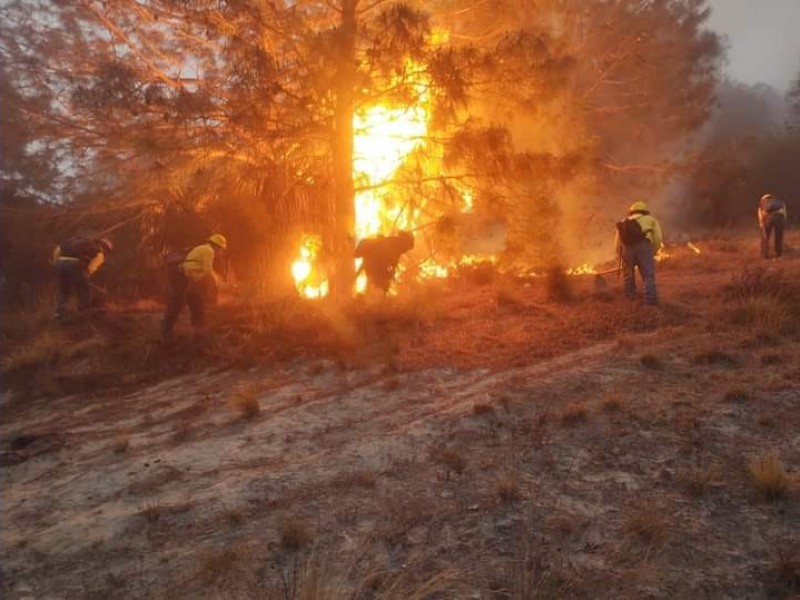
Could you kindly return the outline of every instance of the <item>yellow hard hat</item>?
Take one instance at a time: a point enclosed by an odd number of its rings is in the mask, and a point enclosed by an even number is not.
[[[630,207],[629,211],[630,213],[639,212],[648,212],[648,208],[645,201],[638,201],[633,203]]]
[[[213,233],[213,234],[209,236],[208,241],[209,242],[223,249],[227,249],[227,241],[225,237],[221,234],[217,233]]]

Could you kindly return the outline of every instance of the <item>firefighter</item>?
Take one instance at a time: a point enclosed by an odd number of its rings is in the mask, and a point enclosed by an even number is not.
[[[204,307],[206,298],[215,296],[220,277],[214,270],[214,259],[219,253],[227,248],[227,239],[219,233],[213,233],[203,244],[169,255],[166,260],[169,289],[169,296],[161,328],[162,340],[169,341],[172,336],[172,330],[185,304],[189,307],[191,323],[197,332],[204,326]]]
[[[107,238],[88,239],[79,237],[73,237],[59,244],[53,251],[52,261],[56,275],[58,287],[55,316],[56,320],[61,321],[66,317],[70,298],[75,293],[78,311],[84,312],[93,306],[91,277],[99,270],[104,263],[106,258],[113,250],[113,243]]]
[[[758,219],[761,236],[761,253],[763,258],[769,258],[769,253],[770,239],[774,232],[774,246],[776,259],[782,257],[784,231],[787,219],[787,208],[785,203],[771,194],[765,194],[760,200],[758,208]]]
[[[630,207],[628,216],[617,223],[617,231],[615,241],[615,247],[617,254],[620,259],[624,285],[624,292],[627,297],[632,299],[636,297],[636,290],[635,269],[638,268],[644,287],[644,302],[649,305],[658,305],[658,299],[655,277],[655,256],[662,244],[662,232],[659,222],[650,215],[647,205],[644,201],[633,202]]]
[[[396,270],[400,257],[405,253],[414,248],[414,236],[411,232],[402,231],[394,236],[380,236],[373,238],[366,238],[360,241],[355,252],[355,258],[362,258],[362,262],[357,272],[357,276],[364,272],[367,278],[368,285],[372,288],[381,290],[386,295],[394,279]]]

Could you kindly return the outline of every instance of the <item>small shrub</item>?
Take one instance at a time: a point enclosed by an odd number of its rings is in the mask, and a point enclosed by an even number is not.
[[[605,396],[602,402],[602,407],[604,411],[609,412],[617,412],[621,411],[625,407],[625,403],[624,399],[621,394],[617,393],[612,393]]]
[[[260,406],[257,394],[255,389],[249,389],[240,391],[229,400],[229,404],[234,411],[239,413],[241,417],[247,420],[253,420],[260,412]]]
[[[652,354],[645,354],[640,357],[640,364],[645,368],[652,370],[659,370],[663,368],[663,365],[660,359],[656,356]]]
[[[451,448],[435,448],[432,452],[432,460],[445,466],[448,470],[460,475],[463,473],[466,467],[466,461],[463,455],[459,450]]]
[[[297,551],[306,546],[312,541],[312,535],[307,525],[302,521],[296,518],[289,518],[281,523],[279,531],[280,537],[280,545],[284,550],[293,552]]]
[[[144,517],[146,521],[153,523],[159,520],[162,515],[165,514],[165,508],[163,504],[157,500],[150,501],[147,501],[144,506],[140,509],[139,514]]]
[[[483,403],[477,403],[473,405],[473,415],[476,416],[492,415],[496,412],[492,405]]]
[[[116,454],[123,454],[127,452],[129,448],[130,442],[129,438],[126,436],[118,436],[112,441],[111,448],[112,452]]]
[[[666,539],[668,531],[669,523],[666,517],[661,510],[653,507],[647,507],[634,512],[626,521],[623,526],[623,532],[627,535],[633,536],[648,543],[655,544],[662,543]]]
[[[750,460],[748,467],[754,485],[759,494],[767,501],[774,502],[786,496],[791,488],[791,479],[785,470],[779,455],[773,451],[767,451]]]
[[[586,404],[581,402],[575,402],[567,405],[560,413],[560,422],[564,425],[572,425],[586,420],[588,416],[588,410]]]

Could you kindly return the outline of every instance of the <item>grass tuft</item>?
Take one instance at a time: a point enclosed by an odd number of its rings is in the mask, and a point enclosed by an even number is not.
[[[582,402],[573,402],[564,407],[560,413],[559,417],[562,425],[573,425],[586,420],[588,416],[588,410],[586,404]]]
[[[294,517],[290,517],[282,522],[279,529],[280,541],[280,547],[287,551],[295,552],[308,545],[312,540],[312,534],[306,523],[299,519]]]
[[[502,501],[508,503],[521,499],[521,492],[519,488],[518,480],[513,475],[502,475],[495,483],[495,491],[498,498]]]
[[[229,405],[235,412],[239,413],[242,418],[246,420],[253,420],[260,412],[260,406],[256,389],[250,388],[237,392],[229,401]]]
[[[111,449],[113,453],[118,454],[123,454],[127,452],[129,448],[130,444],[130,439],[126,436],[118,436],[111,442]]]
[[[788,495],[791,489],[791,479],[785,470],[779,455],[774,451],[766,451],[750,460],[748,469],[755,488],[761,497],[770,502],[774,502]]]
[[[641,355],[640,360],[640,364],[645,368],[652,370],[660,370],[663,368],[663,364],[659,358],[653,354],[647,354]]]

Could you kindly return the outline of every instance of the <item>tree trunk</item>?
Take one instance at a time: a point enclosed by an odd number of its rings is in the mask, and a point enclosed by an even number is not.
[[[339,297],[348,297],[352,292],[355,280],[354,253],[355,203],[352,169],[353,161],[353,122],[355,95],[354,91],[356,68],[355,43],[356,29],[356,8],[359,0],[342,0],[342,18],[338,33],[338,57],[334,127],[332,144],[333,150],[334,201],[335,211],[334,229],[332,243],[336,265],[335,274],[332,282],[332,292]]]

